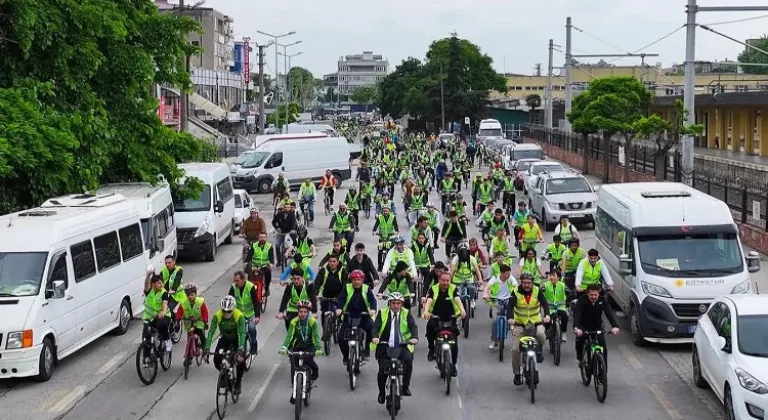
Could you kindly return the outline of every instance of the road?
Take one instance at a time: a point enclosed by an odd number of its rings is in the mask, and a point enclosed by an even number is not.
[[[692,390],[690,383],[688,348],[634,347],[626,333],[608,339],[610,372],[608,400],[602,405],[595,400],[593,388],[581,385],[571,337],[564,345],[562,365],[554,367],[549,354],[541,368],[541,382],[535,406],[530,404],[526,389],[512,385],[511,356],[499,363],[497,354],[488,350],[488,337],[491,323],[484,304],[479,303],[469,339],[461,339],[458,384],[451,396],[445,396],[433,364],[426,361],[426,343],[423,337],[424,321],[419,321],[422,342],[418,345],[412,387],[414,397],[405,399],[399,416],[406,419],[497,419],[511,412],[521,417],[555,417],[563,419],[692,419],[701,420],[723,418],[717,403],[709,391]],[[61,363],[50,382],[40,384],[25,380],[0,382],[0,410],[4,418],[46,420],[124,420],[177,418],[193,420],[204,420],[215,417],[215,394],[216,372],[212,365],[193,367],[187,380],[183,379],[180,357],[185,339],[176,345],[172,367],[168,372],[161,372],[152,386],[143,386],[137,377],[134,360],[135,350],[140,340],[139,321],[133,321],[129,334],[119,337],[104,337]],[[243,393],[238,404],[229,406],[227,419],[291,419],[289,364],[287,359],[276,354],[286,331],[275,318],[277,300],[271,302],[259,326],[260,353],[244,380]],[[363,367],[357,390],[351,392],[346,386],[346,375],[337,347],[328,357],[319,358],[320,378],[304,417],[310,419],[386,417],[385,408],[376,403],[375,362]],[[241,244],[237,239],[234,245],[222,247],[215,263],[183,262],[186,280],[195,282],[205,290],[203,294],[212,311],[229,288],[233,272],[240,267]],[[310,232],[322,255],[330,249],[329,220],[317,203],[317,220]],[[371,232],[374,220],[364,220],[355,242],[363,242],[375,260],[376,242]],[[255,201],[262,204],[263,214],[269,218],[268,196],[254,196]],[[584,229],[582,233],[586,248],[594,241],[592,231]],[[480,237],[477,229],[471,226],[470,237]],[[406,222],[401,214],[398,219],[402,226]],[[445,256],[441,249],[435,253],[441,258]],[[626,322],[622,320],[622,329],[627,330]],[[337,197],[342,197],[347,183]]]

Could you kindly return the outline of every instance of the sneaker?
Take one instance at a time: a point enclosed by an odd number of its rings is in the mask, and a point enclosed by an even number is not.
[[[491,341],[490,341],[488,346],[489,350],[493,350],[493,349],[498,347],[498,342],[494,340],[493,340]]]
[[[173,344],[171,339],[165,341],[165,348],[166,352],[171,352],[172,350],[172,348]]]
[[[470,305],[470,306],[473,310],[476,306],[476,302],[475,300],[471,300]]]
[[[519,386],[520,386],[523,384],[522,375],[520,374],[515,374],[514,377],[513,381],[514,385]]]
[[[431,350],[428,352],[427,359],[429,362],[433,362],[435,359],[434,350]]]
[[[342,364],[346,366],[348,364],[348,360],[347,358],[343,358],[342,363]]]
[[[379,404],[384,404],[385,402],[386,397],[385,393],[381,392],[379,392],[377,400]]]
[[[563,342],[567,342],[567,338],[565,333],[562,333],[561,337],[561,341]]]
[[[295,399],[293,395],[292,394],[289,400],[290,404],[295,404]]]
[[[412,395],[412,393],[409,387],[403,387],[401,392],[402,396],[407,397],[411,397]]]
[[[458,375],[458,369],[456,365],[453,365],[451,376],[453,377],[457,377]]]

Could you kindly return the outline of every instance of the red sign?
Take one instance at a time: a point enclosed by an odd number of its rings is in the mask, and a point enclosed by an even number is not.
[[[244,80],[246,87],[250,82],[250,62],[249,58],[250,54],[249,37],[243,37],[243,42],[244,40],[242,54],[243,52],[243,72]]]

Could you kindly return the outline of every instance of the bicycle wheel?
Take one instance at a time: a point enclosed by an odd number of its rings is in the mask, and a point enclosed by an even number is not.
[[[197,366],[200,366],[202,364],[203,358],[203,354],[200,348],[198,346],[197,351],[195,357],[195,362]]]
[[[184,380],[187,380],[188,378],[189,369],[192,363],[192,359],[189,357],[185,357],[183,362],[184,372]]]
[[[349,352],[349,357],[347,367],[349,382],[350,390],[354,391],[356,387],[356,378],[355,369],[357,361],[357,353],[355,349],[351,348]]]
[[[555,366],[559,366],[561,360],[561,356],[562,334],[561,329],[560,322],[555,322],[552,327],[550,339],[552,346],[553,359]]]
[[[226,410],[228,402],[228,379],[226,371],[222,370],[219,374],[217,382],[216,410],[219,419],[223,420],[226,414]]]
[[[443,350],[442,358],[443,364],[443,378],[445,382],[445,391],[446,395],[450,395],[452,378],[452,373],[453,367],[450,350]]]
[[[396,419],[397,411],[397,405],[399,405],[398,391],[397,386],[398,387],[396,379],[390,379],[389,386],[389,396],[388,407],[390,415],[390,419],[392,420]]]
[[[167,371],[170,369],[172,360],[172,350],[170,351],[165,351],[161,354],[160,359],[160,364],[163,370],[163,371]]]
[[[235,393],[234,389],[236,374],[235,370],[231,370],[230,369],[228,378],[229,392],[230,397],[233,403],[237,403],[239,399],[240,395]]]
[[[581,377],[582,381],[585,386],[589,386],[592,378],[591,377],[592,373],[588,362],[589,358],[586,350],[583,355],[582,360],[580,364],[580,369]]]
[[[527,362],[527,368],[529,379],[528,385],[531,392],[530,395],[531,399],[531,403],[535,403],[535,395],[536,385],[535,381],[536,373],[536,361],[534,357],[528,357]]]
[[[331,342],[332,338],[331,337],[333,333],[330,329],[331,327],[331,322],[328,316],[325,315],[323,325],[323,335],[324,351],[326,355],[330,355],[331,346]]]
[[[139,378],[143,384],[148,385],[152,384],[157,376],[158,368],[157,358],[152,347],[147,348],[148,356],[144,359],[143,354],[145,349],[146,343],[141,343],[138,347],[136,355],[136,367]]]
[[[182,335],[181,321],[177,320],[174,318],[171,323],[171,339],[173,344],[177,344],[180,340]]]
[[[604,403],[607,396],[607,368],[604,357],[603,352],[597,352],[593,357],[593,366],[594,386],[598,402]]]
[[[245,361],[245,372],[249,371],[253,360],[252,349],[253,343],[251,342],[251,338],[246,332]]]
[[[303,391],[302,387],[304,382],[304,373],[300,371],[296,372],[294,380],[296,393],[295,397],[294,395],[295,420],[300,420],[303,404]]]
[[[506,331],[504,329],[508,327],[505,320],[501,318],[497,321],[497,332],[499,352],[499,361],[503,363],[504,357],[504,352]]]
[[[265,294],[263,294],[261,300],[261,311],[262,313],[266,312],[267,305],[268,301],[268,296]]]

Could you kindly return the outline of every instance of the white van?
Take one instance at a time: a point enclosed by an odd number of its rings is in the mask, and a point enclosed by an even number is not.
[[[271,137],[257,148],[251,158],[239,168],[234,178],[235,188],[264,193],[270,191],[273,182],[281,172],[290,183],[292,188],[298,188],[303,181],[308,178],[318,183],[329,168],[337,179],[338,183],[351,178],[351,170],[349,152],[349,145],[344,137],[332,137],[316,133],[309,133],[302,135],[293,135],[289,134],[263,137]]]
[[[222,244],[231,244],[234,234],[234,219],[235,209],[234,191],[228,167],[225,163],[185,163],[177,166],[185,172],[185,177],[179,181],[182,185],[187,178],[192,177],[199,178],[205,185],[200,197],[181,200],[174,196],[175,220],[177,228],[178,243],[177,248],[179,256],[197,257],[202,256],[208,261],[215,261],[218,246]]]
[[[485,119],[480,122],[479,129],[477,134],[477,138],[478,142],[483,143],[489,140],[494,139],[503,139],[504,135],[502,127],[499,121],[494,119]]]
[[[322,133],[326,134],[330,136],[341,136],[331,125],[325,124],[299,123],[293,123],[287,125],[283,127],[283,133],[286,134],[317,133]]]
[[[744,258],[736,224],[726,203],[683,184],[668,182],[622,183],[605,185],[599,188],[595,231],[596,247],[614,279],[615,287],[612,297],[629,316],[633,340],[637,346],[645,342],[674,343],[690,342],[696,329],[697,319],[706,312],[713,298],[728,294],[741,294],[751,292],[749,273],[760,271],[759,255],[752,251]]]
[[[0,217],[0,344],[0,379],[33,376],[41,382],[51,378],[56,361],[61,360],[110,331],[120,334],[127,332],[131,317],[143,311],[143,284],[147,266],[140,217],[134,205],[118,194],[100,197],[85,195],[61,198],[47,207],[40,207]]]
[[[155,272],[159,273],[164,266],[164,260],[167,255],[177,256],[177,235],[175,221],[175,214],[170,187],[164,182],[153,186],[151,183],[119,183],[102,185],[95,193],[99,195],[112,194],[120,194],[133,204],[139,214],[141,219],[145,251],[149,265],[155,266]]]

